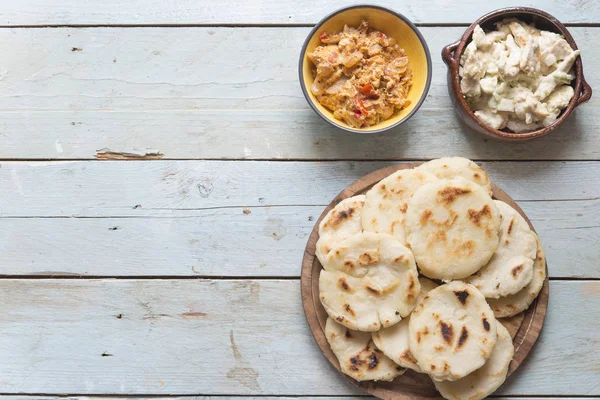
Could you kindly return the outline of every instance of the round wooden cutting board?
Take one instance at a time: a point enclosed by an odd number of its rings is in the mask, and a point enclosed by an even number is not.
[[[302,265],[301,279],[302,291],[302,299],[307,321],[317,343],[328,360],[341,372],[338,360],[331,350],[324,333],[327,315],[319,299],[319,277],[322,267],[315,255],[316,243],[318,239],[318,226],[322,218],[343,199],[359,194],[363,194],[379,181],[398,170],[414,168],[422,163],[396,165],[378,170],[356,181],[341,192],[326,208],[315,225],[310,236],[306,247]],[[540,294],[527,310],[513,317],[499,319],[512,335],[515,349],[515,354],[510,364],[508,374],[512,374],[520,365],[531,350],[539,335],[546,315],[549,292],[548,273]],[[367,392],[382,399],[397,399],[408,400],[441,398],[437,392],[430,378],[424,374],[420,374],[408,369],[405,374],[398,377],[391,382],[376,382],[372,381],[358,382],[348,376],[344,375],[350,381]],[[510,205],[521,214],[533,229],[530,221],[517,204],[504,192],[492,184],[493,197]]]

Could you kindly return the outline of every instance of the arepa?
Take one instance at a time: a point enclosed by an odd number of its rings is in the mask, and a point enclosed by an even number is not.
[[[351,329],[370,332],[394,325],[411,312],[415,306],[420,290],[418,274],[412,253],[392,235],[363,232],[354,235],[335,245],[325,260],[319,279],[319,287],[320,299],[327,313],[338,322]]]
[[[487,264],[474,274],[464,279],[464,281],[473,285],[487,298],[497,298],[517,293],[530,283],[533,276],[533,264],[536,257],[537,244],[535,236],[524,218],[514,209],[509,205],[501,201],[494,201],[499,212],[501,221],[500,228],[500,237],[498,249]]]
[[[339,361],[342,372],[359,381],[370,380],[392,381],[395,377],[403,374],[406,370],[397,365],[376,348],[371,339],[371,335],[367,333],[351,330],[335,322],[332,318],[328,318],[326,323],[325,334],[333,352]]]
[[[538,236],[534,233],[537,243],[537,254],[533,266],[533,277],[530,283],[523,289],[516,294],[496,299],[486,299],[493,311],[496,318],[510,317],[528,309],[529,307],[536,298],[543,287],[546,277],[546,264],[544,252]]]
[[[486,171],[474,162],[466,158],[460,157],[442,157],[444,158],[435,159],[422,164],[415,169],[430,172],[440,179],[452,179],[456,177],[461,177],[473,182],[483,187],[490,195],[492,194],[490,181]]]
[[[422,371],[428,374],[435,380],[456,380],[464,377],[483,366],[492,353],[496,342],[497,330],[494,315],[484,297],[474,286],[458,281],[453,281],[430,291],[412,313],[409,322],[409,342],[410,350]]]
[[[339,203],[331,210],[327,214],[322,220],[319,225],[319,238],[317,242],[315,254],[321,263],[329,252],[335,243],[361,231],[361,209],[363,208],[365,197],[364,195],[358,195],[343,200]]]
[[[422,372],[412,354],[409,347],[408,328],[410,318],[410,314],[407,318],[403,318],[400,322],[388,328],[384,328],[376,332],[372,332],[372,337],[375,344],[384,354],[397,364],[403,367],[412,369],[418,372]],[[435,282],[423,277],[419,277],[419,281],[421,285],[421,291],[417,299],[417,305],[421,302],[427,293],[438,286]]]
[[[368,191],[365,197],[365,204],[361,214],[362,226],[365,231],[380,233],[387,233],[395,236],[404,243],[405,237],[403,222],[407,209],[407,202],[412,196],[414,192],[424,184],[438,179],[432,174],[425,171],[420,171],[413,169],[400,170],[381,180]]]
[[[405,222],[407,242],[413,253],[420,271],[429,278],[445,280],[461,279],[473,274],[489,261],[498,248],[499,241],[498,232],[500,221],[497,207],[484,188],[461,177],[450,180],[442,179],[427,184],[418,189],[409,201]]]
[[[473,372],[465,377],[455,381],[439,381],[433,380],[436,388],[445,399],[452,400],[480,400],[491,394],[502,385],[506,378],[510,362],[514,354],[514,348],[512,339],[509,332],[500,322],[496,321],[497,331],[497,339],[496,344],[491,356],[481,368]]]

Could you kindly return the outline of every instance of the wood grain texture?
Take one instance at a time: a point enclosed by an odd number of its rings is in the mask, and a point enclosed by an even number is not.
[[[367,138],[341,134],[315,116],[302,97],[297,80],[296,64],[299,49],[310,28],[114,28],[0,29],[0,49],[5,56],[0,66],[0,159],[94,159],[99,156],[180,159],[301,159],[412,160],[455,154],[486,160],[600,160],[599,103],[595,98],[580,109],[564,129],[548,138],[522,146],[487,142],[460,126],[448,100],[439,48],[459,38],[465,27],[420,27],[429,44],[435,73],[427,102],[411,123],[390,133]],[[364,399],[363,394],[344,381],[320,354],[310,336],[300,304],[299,280],[107,280],[0,279],[0,372],[0,393],[15,393],[0,399],[58,400],[68,393],[111,395],[190,395],[180,400],[238,398],[255,394],[279,398]],[[313,223],[331,198],[356,178],[390,164],[386,162],[225,162],[213,161],[91,162],[44,162],[0,162],[0,274],[19,274],[125,276],[299,276],[299,260]],[[590,162],[484,163],[495,181],[519,201],[541,234],[554,277],[599,278],[600,236],[600,167]],[[0,0],[0,25],[62,24],[123,24],[312,23],[342,3],[238,2],[155,1],[15,1]],[[597,355],[600,282],[553,282],[547,325],[532,356],[502,388],[507,396],[600,395]],[[490,9],[508,5],[504,0],[491,5],[471,0],[453,6],[437,0],[425,7],[410,3],[403,6],[383,1],[418,22],[468,23]],[[532,2],[567,22],[600,22],[599,4],[591,1]],[[582,49],[585,74],[594,88],[600,85],[600,77],[590,72],[600,61],[600,28],[569,28]],[[45,396],[26,396],[21,393],[49,393]]]
[[[275,276],[300,277],[299,261],[314,223],[325,206],[264,206],[182,211],[174,211],[165,215],[134,217],[78,218],[1,218],[0,223],[0,275],[39,275],[146,276]],[[520,203],[540,234],[548,258],[551,262],[550,277],[585,278],[600,278],[597,262],[600,257],[600,200],[582,201],[540,201]]]
[[[2,218],[0,225],[0,275],[30,274],[39,275],[148,276],[163,275],[196,276],[275,276],[298,277],[300,273],[299,264],[305,244],[315,221],[323,210],[324,206],[293,206],[267,207],[238,207],[210,210],[174,211],[163,216],[134,218],[122,217],[94,218]],[[597,261],[600,257],[600,200],[583,201],[540,201],[519,203],[535,224],[551,263],[550,277],[600,278]]]
[[[136,396],[137,400],[229,400],[264,400],[265,396],[242,396],[238,395],[236,396],[174,396],[164,397],[156,396],[150,397]],[[0,400],[21,400],[25,399],[32,400],[90,400],[94,397],[82,396],[49,396],[27,395],[16,396],[4,395],[0,395]],[[360,400],[375,399],[374,397],[366,395],[359,395],[355,396],[310,396],[311,399],[320,400]],[[540,400],[540,398],[524,397],[494,396],[493,399],[504,400],[512,399],[527,400]],[[296,400],[305,398],[305,396],[283,396],[269,396],[269,399]],[[122,400],[123,397],[102,396],[102,399],[109,400]],[[561,399],[570,400],[581,399],[580,397],[561,397]],[[600,397],[585,397],[585,399],[598,400]]]
[[[320,349],[333,366],[349,381],[372,395],[385,400],[416,400],[439,399],[439,394],[428,376],[410,370],[390,382],[358,382],[342,373],[338,359],[332,350],[325,335],[325,326],[328,316],[320,300],[319,291],[319,277],[323,267],[315,255],[316,245],[319,238],[319,223],[340,201],[356,195],[364,194],[375,184],[397,171],[416,167],[422,163],[413,163],[390,166],[373,172],[359,179],[351,184],[332,200],[316,222],[307,243],[302,263],[301,283],[303,305],[309,327]],[[528,309],[512,317],[500,320],[511,334],[515,348],[515,352],[508,368],[508,376],[512,375],[528,356],[539,336],[546,316],[549,293],[548,273],[540,293]],[[532,229],[535,227],[516,203],[502,190],[492,184],[493,199],[503,201],[519,212]]]
[[[224,400],[265,400],[265,396],[245,396],[241,395],[231,396],[162,396],[135,396],[135,400]],[[28,395],[15,396],[5,395],[0,395],[1,400],[85,400],[90,400],[96,398],[92,396],[50,396]],[[358,396],[310,396],[311,399],[320,400],[361,400],[374,399],[373,397],[364,395]],[[268,399],[295,400],[304,398],[306,396],[283,396],[269,396]],[[122,396],[102,396],[102,400],[123,400]],[[525,398],[524,400],[534,400]]]
[[[139,400],[149,400],[153,399],[164,400],[255,400],[264,400],[265,396],[246,396],[242,395],[228,396],[218,395],[220,396],[167,396],[153,395],[152,397],[146,396],[134,396]],[[22,400],[26,399],[31,400],[89,400],[96,398],[95,396],[59,396],[45,395],[47,396],[23,394],[18,396],[4,395],[0,395],[0,399],[5,400]],[[359,400],[374,399],[376,398],[368,395],[358,395],[354,396],[309,396],[311,399],[322,400]],[[487,397],[500,400],[510,399],[531,400],[550,399],[556,397],[516,397],[495,395]],[[280,396],[267,396],[271,399],[296,400],[306,398],[307,396],[288,396],[282,395]],[[121,400],[124,398],[119,396],[101,395],[102,399],[111,400]],[[560,396],[561,399],[569,400],[582,399],[582,397],[570,397]],[[586,396],[585,399],[598,400],[600,397]]]
[[[95,162],[83,161],[79,162],[0,162],[0,217],[59,216],[67,217],[144,216],[169,215],[175,211],[233,207],[244,207],[286,205],[326,205],[344,188],[357,179],[373,171],[394,164],[390,162],[287,162],[247,161],[243,162],[221,161],[155,161],[149,162],[127,161]],[[482,162],[482,166],[488,171],[491,180],[517,201],[557,201],[596,200],[600,198],[600,162]]]
[[[0,136],[2,140],[0,159],[93,159],[106,152],[143,154],[157,152],[169,159],[225,158],[230,159],[423,159],[455,154],[477,159],[522,159],[565,160],[600,159],[599,137],[600,101],[595,97],[577,110],[565,127],[545,138],[522,144],[489,142],[459,123],[448,96],[445,77],[446,69],[439,55],[441,47],[457,39],[464,31],[463,27],[425,27],[421,29],[431,49],[433,65],[432,85],[426,102],[412,120],[388,133],[369,136],[345,134],[323,121],[310,109],[301,92],[297,74],[298,53],[310,28],[102,28],[0,29],[0,52],[11,55],[0,65]],[[592,87],[600,87],[600,77],[592,73],[593,66],[600,64],[600,50],[593,44],[600,41],[600,28],[570,28],[581,50],[586,76]]]
[[[298,277],[302,251],[315,221],[332,198],[355,179],[390,163],[347,163],[180,161],[154,161],[148,162],[7,162],[0,164],[0,274],[18,274],[118,276],[275,276]],[[494,181],[516,199],[536,226],[550,261],[550,277],[600,278],[597,261],[600,257],[600,166],[595,163],[536,162],[532,163],[492,162],[483,164]],[[292,176],[294,185],[280,185]]]
[[[348,396],[362,394],[339,375],[321,354],[310,335],[301,305],[299,281],[257,280],[212,281],[208,280],[20,280],[0,279],[1,302],[0,347],[0,390],[4,393],[153,394],[184,394]],[[600,282],[550,281],[551,295],[545,327],[533,353],[503,387],[499,395],[579,395],[600,396],[599,377],[596,349],[600,321],[595,317],[600,306]],[[577,360],[565,368],[565,360]]]
[[[0,21],[1,25],[98,24],[233,24],[239,23],[258,24],[298,24],[315,23],[327,14],[349,4],[341,0],[325,2],[311,1],[300,3],[289,0],[279,1],[270,0],[258,3],[252,2],[237,2],[229,0],[219,2],[184,0],[159,1],[155,0],[146,1],[142,6],[131,0],[126,1],[108,0],[99,4],[90,0],[78,1],[74,0],[58,1],[31,0],[26,2],[15,2],[3,0],[0,4],[3,10]],[[469,23],[493,9],[515,5],[507,0],[498,0],[492,5],[474,0],[465,0],[449,3],[442,0],[433,0],[426,8],[410,2],[400,4],[391,0],[381,0],[378,5],[389,7],[405,15],[415,22],[436,23]],[[546,1],[540,0],[530,0],[527,5],[543,9],[557,16],[564,22],[598,22],[600,11],[597,3],[593,1],[578,2],[571,0],[564,2],[557,0]]]

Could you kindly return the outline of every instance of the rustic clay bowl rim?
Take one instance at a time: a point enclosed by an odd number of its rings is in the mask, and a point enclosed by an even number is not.
[[[458,106],[464,110],[466,115],[480,127],[491,135],[501,139],[520,140],[532,139],[546,135],[564,123],[577,106],[589,100],[592,94],[592,89],[584,77],[581,56],[576,59],[574,67],[575,74],[574,87],[575,94],[567,106],[550,126],[530,132],[522,133],[515,133],[494,129],[484,124],[475,116],[462,95],[460,89],[460,79],[459,75],[460,59],[466,46],[470,41],[471,36],[476,26],[510,17],[518,18],[526,15],[535,19],[541,19],[554,27],[556,32],[562,34],[571,47],[577,51],[578,48],[572,36],[566,27],[555,17],[539,9],[527,7],[509,7],[493,11],[483,16],[470,25],[459,41],[444,47],[442,51],[442,57],[448,68],[452,78],[448,83],[451,94],[457,101]]]

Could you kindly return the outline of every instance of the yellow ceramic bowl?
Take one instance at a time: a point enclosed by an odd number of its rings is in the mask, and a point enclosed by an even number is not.
[[[388,9],[378,6],[358,5],[341,9],[327,16],[316,25],[309,34],[301,50],[299,66],[299,77],[302,90],[307,100],[316,113],[333,125],[350,132],[365,133],[375,133],[384,131],[396,126],[409,119],[418,109],[426,98],[430,86],[432,70],[430,53],[424,38],[414,24],[402,15]],[[367,20],[370,27],[385,33],[389,37],[395,38],[399,46],[404,48],[409,58],[409,63],[413,76],[413,83],[408,95],[411,105],[397,112],[390,118],[373,126],[359,129],[351,127],[342,121],[335,119],[332,112],[321,105],[312,93],[310,89],[314,79],[311,72],[312,63],[306,55],[311,52],[320,44],[319,35],[324,31],[330,33],[341,31],[345,25],[357,27],[363,19]]]

